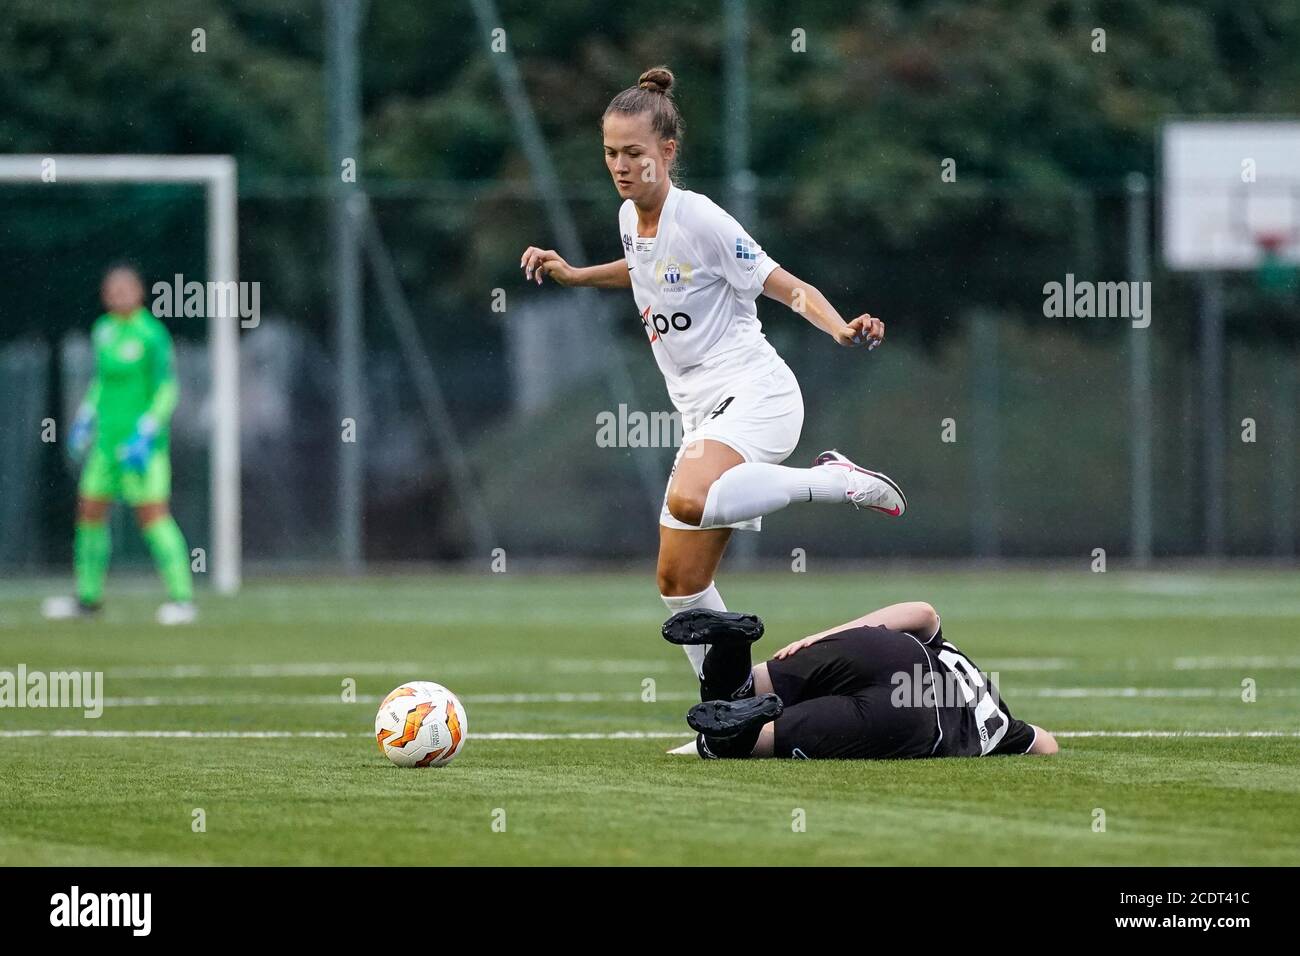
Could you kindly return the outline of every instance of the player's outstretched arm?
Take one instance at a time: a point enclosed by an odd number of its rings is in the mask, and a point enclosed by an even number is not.
[[[1031,724],[1036,733],[1034,741],[1027,753],[1035,755],[1051,755],[1059,752],[1059,746],[1054,736],[1042,728]]]
[[[520,264],[526,280],[533,281],[540,285],[547,275],[560,286],[582,286],[598,288],[631,288],[631,281],[626,261],[621,259],[599,265],[579,268],[571,266],[557,252],[530,246],[523,253]]]
[[[774,659],[782,659],[828,636],[848,629],[865,626],[882,627],[897,631],[904,631],[928,639],[938,632],[940,619],[933,606],[925,602],[905,602],[884,607],[846,623],[791,643],[774,654]]]
[[[860,619],[862,625],[884,627],[897,631],[903,631],[927,639],[937,632],[940,622],[939,616],[934,607],[926,602],[904,602],[884,607],[872,612]]]
[[[812,324],[831,335],[839,345],[852,348],[866,344],[870,350],[883,342],[886,328],[883,321],[867,313],[847,322],[816,287],[801,280],[783,268],[777,267],[766,279],[763,286],[764,295],[785,305],[801,315]]]

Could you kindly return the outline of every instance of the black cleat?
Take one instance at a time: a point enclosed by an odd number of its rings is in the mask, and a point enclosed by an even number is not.
[[[763,637],[764,625],[757,615],[701,609],[688,609],[673,615],[662,625],[662,635],[668,642],[679,645],[736,644],[743,642],[753,643]]]
[[[782,714],[784,708],[781,700],[776,694],[770,693],[762,696],[733,701],[707,701],[694,706],[687,712],[687,723],[691,728],[707,737],[724,738],[734,737],[777,718]]]

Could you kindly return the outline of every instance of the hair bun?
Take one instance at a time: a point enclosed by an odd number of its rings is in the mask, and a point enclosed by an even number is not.
[[[665,66],[657,66],[646,70],[640,77],[638,83],[639,88],[666,94],[670,92],[675,80],[673,73]]]

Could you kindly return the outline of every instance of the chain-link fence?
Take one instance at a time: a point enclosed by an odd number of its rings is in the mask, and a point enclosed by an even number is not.
[[[1294,555],[1297,541],[1296,343],[1300,327],[1293,285],[1242,274],[1226,279],[1225,401],[1206,418],[1197,277],[1165,273],[1154,254],[1146,327],[1136,298],[1119,315],[1054,315],[1048,286],[1130,282],[1127,194],[1119,183],[1068,191],[960,185],[876,187],[838,196],[805,194],[793,183],[759,184],[753,233],[785,268],[821,288],[846,315],[870,310],[888,321],[888,344],[874,353],[841,351],[797,315],[767,300],[759,306],[766,333],[800,379],[808,415],[793,465],[832,445],[900,480],[912,507],[901,523],[813,507],[768,518],[756,552],[775,559],[803,547],[810,557],[917,556],[996,557],[1129,552],[1132,528],[1133,342],[1151,336],[1152,549],[1156,555],[1196,555],[1206,550],[1206,476],[1201,450],[1207,428],[1226,435],[1225,553],[1246,556]],[[624,429],[622,442],[598,441],[600,415],[624,422],[671,409],[628,292],[587,294],[525,284],[516,269],[523,246],[554,244],[541,205],[529,189],[500,182],[387,183],[369,190],[377,230],[418,327],[421,350],[406,347],[372,273],[365,277],[365,419],[357,423],[365,462],[365,554],[378,561],[483,558],[467,517],[471,495],[487,515],[493,546],[536,557],[597,559],[647,556],[655,546],[657,508],[674,450],[653,434]],[[11,412],[0,435],[0,563],[25,570],[62,564],[69,555],[76,476],[58,443],[43,440],[42,421],[68,422],[89,373],[87,341],[101,269],[120,258],[137,261],[150,281],[203,277],[204,209],[199,191],[182,187],[31,186],[3,186],[3,202],[13,215],[0,252],[8,295],[0,307],[0,395]],[[314,181],[251,181],[241,185],[240,276],[260,283],[261,322],[241,335],[244,544],[247,561],[331,563],[336,555],[335,473],[344,444],[337,395],[327,188]],[[207,433],[210,426],[204,320],[167,319],[177,341],[183,398],[175,422],[175,511],[198,545],[207,533]],[[602,183],[574,190],[567,198],[593,261],[620,257],[615,200]],[[418,386],[436,383],[468,459],[471,482],[459,482]],[[686,182],[727,204],[723,183]]]

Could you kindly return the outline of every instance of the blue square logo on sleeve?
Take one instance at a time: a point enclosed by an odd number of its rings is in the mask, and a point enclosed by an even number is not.
[[[756,249],[756,244],[751,240],[742,236],[735,239],[735,252],[736,258],[743,260],[756,260],[757,256]]]

